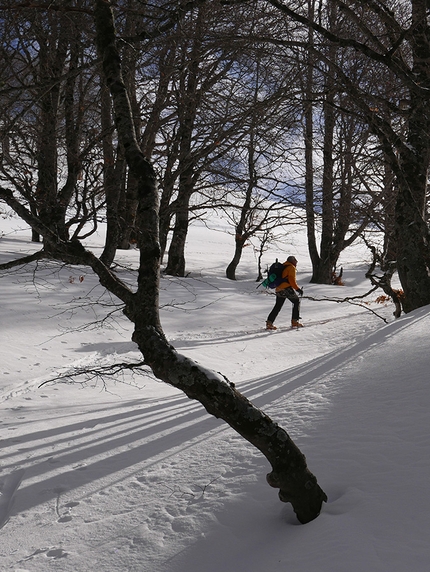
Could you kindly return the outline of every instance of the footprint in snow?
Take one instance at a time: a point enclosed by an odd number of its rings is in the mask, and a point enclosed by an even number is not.
[[[63,558],[68,556],[68,553],[63,550],[59,548],[58,549],[54,548],[55,549],[51,549],[46,552],[46,556],[50,558],[55,559]]]
[[[80,503],[76,501],[70,501],[63,506],[66,510],[66,511],[63,515],[58,518],[57,522],[60,523],[64,523],[69,522],[72,520],[71,509],[79,505]]]
[[[67,514],[61,517],[56,521],[59,523],[63,523],[70,522],[72,520],[72,516]]]
[[[67,508],[73,508],[79,505],[80,503],[77,501],[71,501],[67,503],[64,506]]]

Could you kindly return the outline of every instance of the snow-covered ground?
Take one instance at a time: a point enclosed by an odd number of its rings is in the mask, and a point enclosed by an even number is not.
[[[265,263],[294,254],[299,258],[298,281],[305,291],[301,313],[305,329],[289,330],[291,308],[288,301],[277,321],[279,332],[263,330],[274,296],[255,286],[256,264],[252,247],[246,248],[235,283],[223,278],[233,252],[232,238],[220,221],[214,221],[212,229],[196,225],[191,228],[187,254],[188,278],[162,278],[162,323],[169,339],[181,353],[227,376],[241,391],[287,430],[306,456],[310,468],[329,497],[319,518],[306,525],[299,525],[290,506],[279,502],[276,490],[266,485],[265,476],[270,469],[262,455],[223,423],[207,415],[200,405],[149,375],[100,380],[44,383],[77,367],[92,368],[141,359],[131,339],[132,330],[116,301],[106,295],[89,270],[43,262],[0,273],[0,408],[0,570],[19,572],[238,572],[427,572],[430,568],[430,462],[429,311],[426,307],[394,321],[391,307],[375,303],[376,293],[367,299],[368,305],[330,301],[363,294],[370,288],[365,279],[365,253],[358,248],[347,250],[343,257],[345,287],[309,285],[310,269],[303,233],[288,234],[283,245],[265,256]],[[0,219],[0,263],[36,250],[28,232],[12,219]],[[127,280],[134,279],[127,266],[137,266],[137,251],[119,252],[120,275]]]

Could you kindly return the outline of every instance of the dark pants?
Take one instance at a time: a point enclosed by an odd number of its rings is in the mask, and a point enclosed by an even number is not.
[[[292,320],[298,320],[300,315],[300,299],[292,287],[290,287],[276,293],[276,300],[275,305],[269,315],[267,319],[268,322],[273,323],[278,315],[284,304],[286,299],[288,299],[292,302],[293,306],[292,311]]]

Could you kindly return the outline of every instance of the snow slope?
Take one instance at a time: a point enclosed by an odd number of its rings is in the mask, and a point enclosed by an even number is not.
[[[365,254],[357,247],[343,254],[345,287],[309,285],[310,268],[303,234],[295,233],[264,258],[294,254],[299,258],[298,281],[305,291],[301,314],[306,327],[299,331],[289,331],[290,309],[286,304],[277,321],[280,331],[268,332],[262,329],[274,297],[255,286],[255,253],[247,248],[235,283],[224,279],[224,271],[233,251],[232,238],[221,221],[213,221],[212,227],[192,226],[188,247],[188,278],[162,278],[162,321],[167,335],[179,352],[227,376],[248,397],[284,427],[306,455],[310,468],[329,497],[320,516],[308,525],[298,525],[290,506],[279,502],[276,490],[266,486],[265,475],[271,469],[261,454],[221,422],[208,416],[200,405],[149,375],[44,383],[79,367],[95,367],[140,360],[136,347],[130,340],[132,330],[116,302],[106,294],[88,269],[64,267],[49,262],[16,269],[0,274],[0,410],[0,569],[18,572],[90,572],[237,572],[427,572],[430,560],[429,526],[430,500],[428,495],[430,466],[428,355],[429,311],[426,307],[394,321],[391,307],[375,304],[376,293],[361,305],[329,301],[367,292]],[[27,233],[15,219],[0,220],[0,263],[36,250]],[[122,278],[133,281],[135,275],[125,267],[137,266],[136,250],[118,254]]]

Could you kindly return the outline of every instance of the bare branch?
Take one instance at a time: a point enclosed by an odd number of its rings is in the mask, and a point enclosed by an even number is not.
[[[302,297],[310,300],[319,302],[326,301],[338,303],[349,303],[363,308],[370,312],[382,320],[386,323],[389,323],[384,317],[379,315],[378,313],[368,306],[364,304],[360,304],[355,302],[355,300],[363,299],[368,296],[372,293],[379,288],[379,286],[375,286],[364,294],[360,295],[342,298],[328,298],[330,297],[319,298],[308,296],[304,296]]]
[[[106,378],[113,378],[118,381],[118,377],[124,377],[124,372],[128,371],[141,376],[147,376],[150,372],[149,366],[143,361],[137,362],[120,362],[103,366],[93,367],[74,367],[62,374],[57,375],[41,383],[38,387],[40,388],[48,384],[58,382],[76,382],[76,378],[83,377],[82,383],[88,383],[94,381],[102,381],[104,387],[106,387]],[[124,380],[120,382],[126,383]]]

